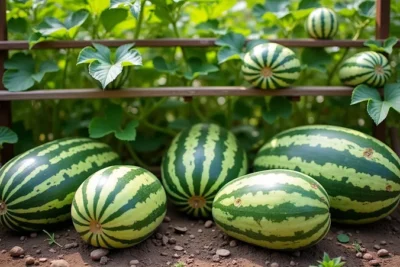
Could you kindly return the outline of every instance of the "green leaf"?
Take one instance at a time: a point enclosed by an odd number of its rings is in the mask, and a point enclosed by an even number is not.
[[[129,44],[123,45],[118,48],[115,53],[115,62],[111,58],[111,52],[109,48],[101,44],[93,43],[94,48],[90,47],[84,48],[80,53],[78,57],[77,64],[81,64],[85,63],[89,64],[89,74],[95,79],[99,81],[104,89],[110,83],[115,80],[122,71],[125,66],[142,66],[142,59],[140,55],[137,51],[132,49],[135,44]]]
[[[59,68],[55,62],[51,61],[45,61],[40,65],[39,70],[38,72],[32,75],[32,77],[36,82],[40,83],[46,73],[56,72],[60,69]]]
[[[253,14],[256,18],[261,19],[266,12],[268,11],[265,6],[266,5],[259,4],[257,4],[253,7],[252,12]]]
[[[288,7],[290,3],[290,0],[266,0],[265,7],[267,11],[267,12],[271,12],[275,14],[278,18],[281,18],[289,14],[289,10]]]
[[[23,18],[20,17],[16,18],[12,18],[8,20],[7,24],[7,28],[10,32],[15,33],[24,34],[27,32],[28,26],[28,22]]]
[[[118,8],[125,7],[129,8],[130,11],[133,16],[137,19],[139,18],[139,16],[141,9],[141,1],[139,0],[111,0],[110,4],[110,8]]]
[[[396,37],[391,37],[387,39],[386,39],[383,44],[383,45],[385,52],[389,54],[389,55],[392,54],[393,50],[393,48],[397,43],[399,39]]]
[[[341,2],[336,2],[334,6],[334,9],[336,12],[338,14],[345,17],[353,17],[357,11],[355,7],[354,8],[354,3],[350,4]]]
[[[299,4],[299,5],[298,9],[300,10],[305,9],[316,8],[321,6],[320,1],[318,0],[301,0]]]
[[[292,113],[292,103],[285,97],[272,97],[269,103],[268,111],[267,109],[263,110],[263,115],[262,113],[263,118],[267,123],[272,124],[280,117],[286,119],[290,117]]]
[[[375,16],[375,12],[376,8],[375,5],[375,1],[371,0],[367,0],[360,3],[360,4],[358,7],[358,12],[360,16],[367,18],[374,18]]]
[[[346,234],[341,234],[337,235],[337,240],[341,243],[348,243],[350,240],[349,236]]]
[[[365,101],[374,100],[381,101],[381,97],[377,89],[375,88],[373,88],[363,84],[362,84],[358,86],[353,90],[353,91],[351,99],[351,105],[357,104],[362,102]]]
[[[105,9],[109,7],[110,3],[110,0],[86,0],[87,3],[92,14],[96,15],[100,15]]]
[[[246,51],[250,51],[252,49],[256,46],[260,44],[264,44],[270,42],[267,40],[262,39],[258,39],[256,40],[252,40],[248,42],[247,43],[246,47]]]
[[[153,65],[156,70],[160,72],[167,73],[172,74],[170,75],[175,75],[177,71],[179,68],[176,64],[175,62],[171,63],[167,63],[163,57],[159,56],[158,56],[153,59]]]
[[[384,87],[384,98],[385,102],[388,102],[393,109],[400,113],[400,83],[396,83],[394,84],[386,84]]]
[[[328,54],[324,48],[304,48],[301,55],[301,60],[302,64],[306,65],[310,68],[313,68],[322,72],[326,72],[327,70],[326,66],[332,61],[332,57],[329,53]]]
[[[220,35],[226,34],[227,29],[219,29],[219,21],[216,19],[210,19],[206,21],[199,23],[196,27],[197,30],[208,31],[210,31],[215,34]]]
[[[373,120],[376,125],[379,125],[387,116],[390,108],[390,104],[386,102],[382,101],[370,100],[367,105],[367,111],[370,116]]]
[[[184,77],[189,80],[192,80],[196,78],[201,75],[206,75],[210,73],[219,71],[218,67],[214,65],[202,62],[201,58],[193,57],[188,59],[187,63],[189,68],[189,71],[184,74]]]
[[[4,143],[13,144],[17,143],[18,141],[18,137],[16,133],[7,127],[3,126],[0,126],[0,149]]]
[[[91,138],[100,138],[112,133],[114,133],[115,137],[120,140],[125,141],[134,141],[136,137],[136,129],[138,125],[138,121],[133,120],[128,123],[124,129],[122,128],[123,114],[123,110],[120,105],[111,104],[107,108],[103,117],[97,117],[93,118],[89,125],[89,134]]]
[[[233,32],[229,32],[216,40],[216,45],[221,46],[221,47],[218,52],[218,63],[221,64],[229,60],[241,58],[243,57],[244,53],[242,53],[243,48],[246,40],[244,36],[242,34],[238,34]]]
[[[23,70],[17,71],[19,70],[7,70],[4,74],[3,79],[3,83],[5,87],[6,88],[10,91],[15,92],[24,91],[29,89],[35,85],[35,81],[32,77],[32,73]]]
[[[126,19],[128,14],[126,10],[127,9],[118,8],[114,8],[116,9],[107,9],[102,12],[100,19],[106,31],[109,32],[117,25],[122,22]]]
[[[384,48],[382,46],[382,42],[378,40],[368,40],[364,42],[364,46],[369,47],[371,50],[376,51],[384,51]]]

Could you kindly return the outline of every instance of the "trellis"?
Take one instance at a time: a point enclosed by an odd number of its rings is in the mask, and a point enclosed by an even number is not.
[[[186,87],[135,88],[107,91],[96,89],[65,89],[61,88],[56,90],[39,90],[20,92],[10,92],[5,89],[2,83],[0,83],[0,126],[12,126],[11,101],[24,100],[67,99],[125,98],[178,96],[183,97],[212,96],[286,96],[290,97],[313,96],[350,96],[353,88],[344,86],[299,86],[281,90],[262,90],[237,86],[224,86],[220,87],[212,86],[198,87],[194,86]],[[126,40],[56,41],[39,43],[32,49],[54,49],[83,48],[95,42],[114,47],[133,42],[139,47],[210,47],[215,46],[215,39],[209,38],[201,39],[164,39],[142,40]],[[0,78],[4,72],[4,62],[7,58],[9,50],[26,50],[29,46],[27,41],[7,41],[7,34],[6,5],[6,0],[0,0]],[[364,40],[312,40],[308,39],[300,40],[285,40],[281,39],[272,41],[290,47],[342,47],[359,48],[363,47]],[[390,17],[390,0],[376,0],[376,39],[381,40],[389,37]],[[400,144],[397,129],[391,127],[389,131],[391,138],[391,144],[394,150],[400,155]],[[386,124],[384,122],[374,129],[374,136],[381,140],[385,140],[387,136]],[[2,160],[6,161],[13,156],[13,146],[5,145],[2,151]],[[400,42],[395,46],[400,47]]]

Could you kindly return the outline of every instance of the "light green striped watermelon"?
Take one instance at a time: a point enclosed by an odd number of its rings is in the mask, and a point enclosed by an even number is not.
[[[119,157],[108,145],[85,138],[68,138],[50,142],[32,149],[14,158],[0,169],[0,223],[11,230],[22,231],[37,231],[70,219],[71,204],[75,193],[79,186],[93,173],[103,168],[120,162]]]
[[[354,130],[335,126],[316,125],[293,128],[278,134],[263,146],[256,157],[254,167],[256,171],[279,168],[299,171],[312,177],[322,184],[330,196],[332,220],[350,224],[361,224],[375,222],[387,216],[395,209],[399,202],[400,192],[400,159],[390,148],[380,141],[370,136]]]
[[[161,223],[166,213],[166,195],[161,183],[153,174],[143,168],[132,166],[113,166],[103,169],[95,173],[91,176],[79,187],[74,198],[71,212],[74,226],[84,241],[94,246],[108,248],[126,248],[137,244],[148,238]]]
[[[332,39],[336,34],[338,30],[338,23],[336,15],[334,11],[328,8],[322,7],[316,9],[310,13],[306,23],[306,28],[308,33],[312,38],[317,39]]]
[[[317,244],[327,233],[330,227],[329,198],[323,187],[311,177],[296,171],[278,170],[263,171],[243,176],[230,182],[220,190],[214,200],[212,212],[215,223],[228,235],[251,244],[278,250],[290,250],[306,248]]]
[[[265,44],[259,44],[252,49],[245,55],[242,67],[242,71],[245,79],[254,86],[263,89],[275,89],[287,87],[295,82],[299,78],[301,69],[300,62],[292,50],[276,43],[267,43]]]
[[[215,124],[197,124],[180,133],[172,142],[162,162],[162,180],[167,193],[172,202],[177,206],[179,210],[195,217],[207,217],[211,215],[212,202],[219,189],[228,182],[242,175],[246,174],[248,165],[246,153],[239,145],[237,140],[233,134],[227,130]]]
[[[349,58],[341,65],[339,72],[339,77],[342,82],[347,85],[352,86],[356,86],[361,84],[365,84],[374,87],[382,87],[389,79],[391,75],[391,68],[389,62],[386,57],[381,54],[371,51],[366,52],[360,52]]]

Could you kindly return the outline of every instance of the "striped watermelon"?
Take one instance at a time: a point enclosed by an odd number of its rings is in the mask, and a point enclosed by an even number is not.
[[[124,248],[132,246],[141,242],[148,238],[161,223],[166,213],[166,195],[161,183],[153,174],[146,170],[139,167],[131,166],[112,166],[103,169],[95,173],[91,176],[79,187],[74,198],[71,211],[74,226],[77,231],[86,242],[94,246],[108,248]]]
[[[329,198],[323,187],[311,177],[298,172],[287,170],[270,170],[250,174],[236,179],[229,183],[220,190],[214,200],[212,212],[215,222],[225,233],[233,237],[246,242],[271,249],[282,250],[293,250],[312,246],[319,242],[327,233],[330,227]]]
[[[336,34],[338,30],[338,23],[337,18],[335,12],[330,9],[323,7],[315,9],[312,13],[311,11],[306,23],[306,28],[309,36],[315,39],[332,39]]]
[[[119,157],[108,145],[85,138],[68,138],[53,141],[34,148],[14,158],[0,169],[0,223],[11,230],[22,231],[33,231],[42,230],[50,225],[65,221],[70,218],[70,209],[75,192],[84,180],[98,170],[120,162]]]
[[[276,89],[286,87],[294,83],[299,78],[301,69],[300,66],[300,62],[292,50],[276,43],[267,43],[265,44],[260,44],[256,46],[245,55],[242,70],[245,79],[254,86],[263,89]]]
[[[262,147],[255,159],[255,170],[260,170],[280,168],[299,171],[312,177],[322,184],[330,196],[332,220],[350,224],[361,224],[373,222],[385,217],[391,213],[399,203],[400,191],[400,159],[389,147],[375,138],[354,130],[334,126],[316,125],[299,127],[282,132],[274,137]]]
[[[172,202],[177,206],[179,210],[196,217],[207,217],[211,215],[212,202],[219,189],[229,181],[247,173],[247,157],[245,152],[239,145],[234,135],[225,129],[213,124],[197,124],[192,127],[183,131],[174,139],[163,160],[162,167],[162,180],[167,193]]]
[[[356,86],[362,84],[366,84],[373,87],[380,87],[384,85],[389,79],[391,75],[391,68],[389,62],[386,57],[381,54],[371,51],[366,52],[361,52],[356,54],[345,61],[341,66],[339,71],[339,75],[340,79],[344,84],[352,86]]]

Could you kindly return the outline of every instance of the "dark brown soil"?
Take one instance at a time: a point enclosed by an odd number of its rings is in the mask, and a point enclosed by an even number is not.
[[[381,266],[400,267],[400,210],[395,211],[390,217],[373,224],[361,226],[348,226],[333,224],[330,233],[317,245],[301,252],[300,256],[289,252],[277,252],[249,245],[238,241],[236,247],[231,247],[229,243],[232,239],[225,236],[214,226],[210,228],[204,228],[204,221],[188,219],[183,215],[175,212],[171,206],[167,215],[172,219],[169,223],[164,222],[157,231],[177,240],[175,244],[170,244],[163,246],[161,241],[156,239],[156,235],[133,248],[111,251],[108,256],[110,260],[106,266],[129,267],[130,260],[139,260],[137,267],[144,266],[173,266],[180,261],[185,264],[180,266],[258,266],[271,266],[266,261],[279,263],[280,267],[290,266],[290,262],[294,260],[295,266],[307,267],[316,263],[323,257],[323,252],[327,252],[331,257],[344,256],[348,267],[369,266],[368,261],[357,258],[353,242],[357,240],[376,258],[380,260]],[[90,253],[94,248],[83,243],[71,224],[65,229],[56,231],[57,241],[62,245],[76,241],[80,244],[78,248],[67,249],[61,248],[56,245],[49,246],[46,240],[47,236],[40,232],[36,238],[27,237],[25,241],[21,241],[21,235],[17,235],[2,229],[0,233],[0,251],[4,250],[0,255],[0,267],[13,266],[25,266],[25,259],[13,259],[8,252],[12,247],[17,246],[24,248],[26,255],[30,255],[36,258],[48,258],[47,262],[39,264],[42,266],[50,266],[50,261],[62,257],[69,262],[71,267],[90,266],[101,266],[99,262],[95,262],[90,259]],[[227,249],[232,253],[228,258],[221,258],[220,262],[213,262],[212,258],[219,247]],[[391,253],[389,257],[383,259],[378,257],[373,245],[379,245]],[[341,232],[348,233],[351,241],[347,244],[337,243],[336,235]],[[175,226],[185,226],[189,230],[184,234],[175,234],[173,228]],[[176,245],[183,247],[185,251],[174,251]],[[380,245],[380,241],[386,241],[387,245]],[[36,254],[37,249],[41,249],[41,255]],[[50,252],[51,248],[56,250],[55,254]],[[180,258],[173,258],[175,253]],[[163,252],[166,256],[161,255]]]

